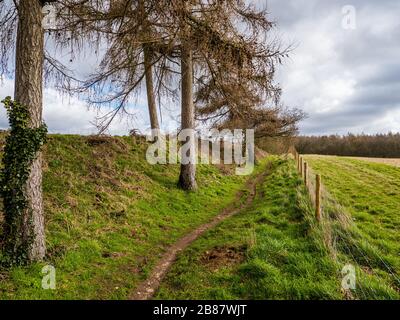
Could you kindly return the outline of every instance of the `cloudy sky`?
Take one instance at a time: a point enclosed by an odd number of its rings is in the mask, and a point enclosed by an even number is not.
[[[390,0],[258,0],[258,3],[265,2],[272,17],[277,23],[276,33],[281,37],[284,44],[291,44],[293,48],[291,55],[279,69],[277,80],[283,89],[283,101],[286,105],[303,109],[308,115],[307,119],[300,124],[301,134],[344,134],[348,132],[360,133],[395,132],[400,131],[400,1]],[[97,111],[87,109],[84,102],[76,98],[61,97],[54,89],[48,88],[45,90],[44,107],[44,118],[51,132],[88,134],[97,132],[94,124]],[[146,129],[149,125],[144,97],[140,97],[132,104],[131,109],[136,116],[129,120],[123,119],[115,121],[109,130],[110,134],[126,134],[131,127]],[[163,127],[171,130],[178,125],[179,108],[172,104],[163,113]],[[0,85],[0,97],[13,94],[13,80],[5,78]],[[75,69],[90,69],[95,65],[96,61],[85,58]],[[0,128],[5,128],[7,124],[4,111],[0,110]]]
[[[308,113],[308,119],[301,124],[301,132],[305,134],[313,134],[359,132],[372,133],[394,131],[400,131],[400,1],[396,0],[349,0],[345,1],[335,0],[268,0],[268,8],[278,25],[278,30],[287,42],[293,44],[295,48],[291,57],[279,71],[279,80],[283,89],[283,101],[290,106],[298,106]]]

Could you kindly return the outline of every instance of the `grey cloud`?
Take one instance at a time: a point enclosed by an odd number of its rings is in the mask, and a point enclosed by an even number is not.
[[[358,94],[353,98],[348,101],[349,105],[358,105],[374,107],[378,106],[383,107],[389,107],[394,106],[400,104],[400,83],[390,83],[386,84],[382,84],[366,86],[360,89]]]
[[[357,132],[365,130],[371,133],[392,130],[400,131],[400,20],[397,15],[400,10],[400,2],[396,0],[375,1],[371,0],[336,0],[332,1],[314,0],[292,0],[288,1],[270,0],[269,7],[271,14],[278,23],[279,32],[286,35],[298,44],[289,64],[281,69],[279,80],[283,88],[283,99],[286,104],[302,107],[309,113],[309,118],[300,125],[302,133],[313,134]],[[352,5],[356,8],[357,18],[357,28],[353,30],[346,30],[341,27],[343,5]],[[342,89],[345,83],[349,90]]]
[[[385,85],[389,83],[390,84],[399,84],[400,82],[400,64],[390,63],[380,65],[381,69],[375,71],[371,76],[364,80],[364,85],[367,87],[371,87],[375,85]]]

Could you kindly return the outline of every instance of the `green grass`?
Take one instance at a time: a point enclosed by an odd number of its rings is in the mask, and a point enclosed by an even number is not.
[[[168,299],[341,299],[338,269],[323,247],[315,240],[309,218],[305,216],[310,214],[308,197],[291,161],[271,158],[270,174],[258,188],[258,194],[252,206],[235,216],[227,220],[198,240],[193,245],[180,255],[177,262],[169,273],[158,293],[157,298]]]
[[[155,298],[244,299],[400,299],[397,279],[399,272],[399,230],[400,176],[398,168],[341,158],[308,158],[312,168],[323,175],[323,182],[332,197],[324,205],[324,224],[316,224],[308,194],[294,167],[293,161],[270,156],[268,163],[268,175],[258,187],[256,199],[253,204],[206,233],[180,254]],[[179,165],[149,165],[145,159],[146,143],[142,141],[134,142],[130,137],[98,138],[69,135],[52,135],[44,151],[44,178],[43,183],[48,253],[45,262],[25,267],[0,268],[0,299],[125,299],[148,275],[167,247],[201,224],[208,221],[231,203],[239,190],[246,196],[245,177],[235,176],[232,168],[198,165],[198,192],[185,192],[176,187],[179,171]],[[341,290],[341,269],[347,262],[355,265],[357,273],[357,289],[348,293]],[[56,266],[57,290],[41,289],[41,269],[46,263]],[[267,164],[261,162],[254,174],[262,172]],[[341,220],[349,215],[354,219],[348,225]]]
[[[272,158],[271,173],[258,189],[258,196],[250,208],[227,220],[214,229],[208,232],[180,255],[177,262],[170,271],[157,294],[157,299],[400,299],[387,274],[378,273],[370,274],[359,261],[353,261],[349,252],[338,252],[334,256],[325,241],[327,234],[326,224],[316,224],[309,197],[301,180],[295,170],[293,161]],[[342,290],[341,285],[342,277],[341,270],[346,263],[353,263],[356,269],[356,290]],[[353,244],[360,246],[360,242],[355,238],[358,234],[354,232],[348,239],[338,240],[340,245],[349,246]],[[329,224],[329,229],[336,228],[334,234],[345,231],[345,227],[340,227],[332,220]]]
[[[323,183],[329,193],[352,218],[353,224],[348,232],[340,233],[338,244],[338,250],[346,255],[350,262],[357,264],[364,270],[365,282],[360,289],[359,296],[378,297],[382,294],[380,287],[385,286],[388,297],[399,298],[400,284],[400,170],[393,166],[363,161],[344,157],[335,157],[305,156],[314,172],[322,174]],[[379,282],[381,286],[377,288],[373,278],[379,277]],[[327,211],[331,210],[328,206]]]
[[[237,191],[243,187],[245,179],[213,166],[198,165],[198,177],[199,191],[195,193],[185,192],[176,187],[180,167],[176,165],[149,165],[145,159],[146,142],[134,143],[130,137],[99,139],[70,135],[52,135],[44,152],[45,161],[43,187],[48,255],[45,262],[27,267],[15,267],[11,269],[0,269],[0,299],[124,299],[137,284],[144,279],[167,246],[200,224],[208,221],[233,199]],[[41,269],[46,263],[56,266],[57,290],[42,290],[41,285]]]

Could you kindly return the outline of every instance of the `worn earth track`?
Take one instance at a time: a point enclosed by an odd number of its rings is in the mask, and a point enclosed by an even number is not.
[[[158,288],[161,282],[176,259],[178,253],[186,248],[194,241],[206,231],[214,227],[222,221],[238,213],[251,204],[257,195],[257,187],[269,172],[270,168],[269,167],[254,178],[249,179],[246,184],[246,188],[249,192],[246,197],[245,201],[241,201],[243,196],[243,190],[236,195],[235,200],[231,205],[223,210],[209,222],[200,226],[176,242],[176,243],[169,247],[152,271],[149,277],[137,287],[133,293],[129,297],[130,300],[146,300],[151,299]],[[240,202],[239,206],[236,205]]]

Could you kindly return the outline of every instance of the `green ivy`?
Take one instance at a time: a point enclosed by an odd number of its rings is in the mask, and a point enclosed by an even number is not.
[[[20,264],[28,261],[28,254],[33,235],[31,231],[27,236],[24,226],[24,219],[28,218],[28,223],[31,223],[31,214],[27,214],[28,206],[28,200],[26,192],[26,183],[29,177],[32,164],[46,140],[47,128],[44,124],[37,128],[30,128],[30,114],[28,108],[11,99],[11,97],[6,97],[2,102],[6,108],[9,120],[10,127],[10,131],[6,138],[2,163],[2,168],[0,172],[0,195],[3,199],[4,209],[3,242],[4,252],[8,262],[14,264]]]

